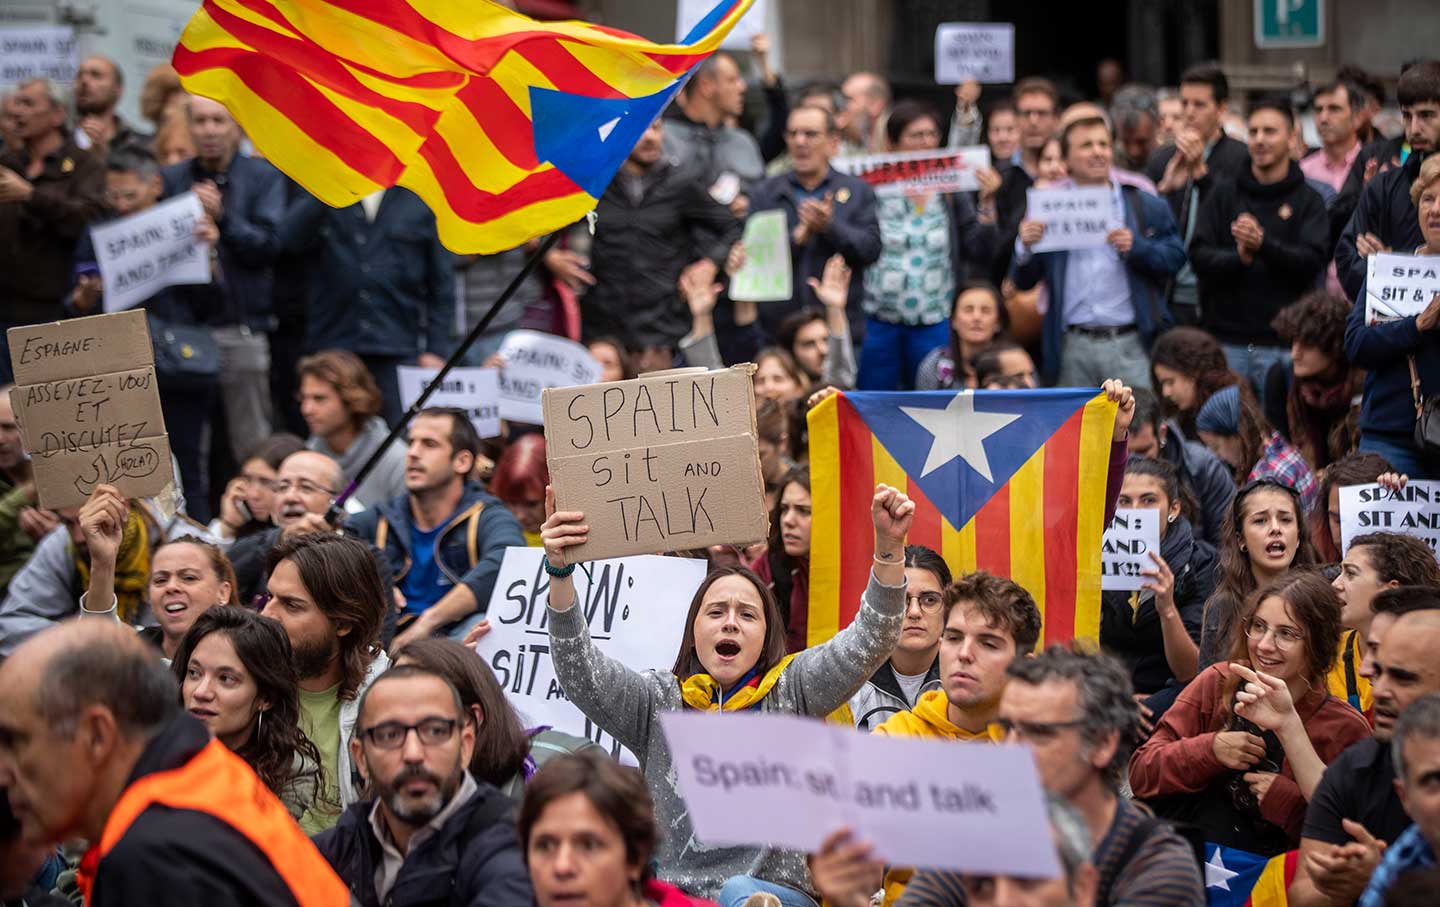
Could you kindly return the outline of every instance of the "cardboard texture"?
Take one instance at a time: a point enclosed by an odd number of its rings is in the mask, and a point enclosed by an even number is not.
[[[714,544],[752,544],[769,534],[755,427],[755,406],[751,378],[755,367],[749,363],[715,371],[679,370],[626,381],[544,390],[543,399],[547,457],[558,510],[583,511],[590,527],[588,543],[567,549],[567,564],[635,554],[699,548]]]
[[[161,494],[172,482],[171,453],[159,400],[150,338],[144,311],[129,311],[9,329],[8,336],[16,383],[10,394],[24,446],[32,458],[40,504],[47,509],[79,507],[98,483],[115,484],[126,496],[145,497]]]

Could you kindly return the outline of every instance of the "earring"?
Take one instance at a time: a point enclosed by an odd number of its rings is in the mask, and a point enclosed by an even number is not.
[[[1168,523],[1174,523],[1176,519],[1176,515],[1170,515],[1167,520]]]
[[[1247,547],[1244,543],[1240,547],[1240,551],[1243,553],[1247,552]]]
[[[257,714],[256,719],[256,723],[255,736],[259,736],[263,723],[263,718],[264,710],[260,710]]]

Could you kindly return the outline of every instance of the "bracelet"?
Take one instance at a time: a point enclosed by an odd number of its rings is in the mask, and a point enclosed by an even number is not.
[[[562,568],[556,568],[549,562],[548,557],[542,557],[542,563],[544,570],[549,576],[557,578],[566,578],[572,575],[576,568],[576,564],[571,564]]]
[[[903,555],[894,559],[886,559],[877,555],[873,557],[873,562],[884,565],[899,565],[903,564]]]

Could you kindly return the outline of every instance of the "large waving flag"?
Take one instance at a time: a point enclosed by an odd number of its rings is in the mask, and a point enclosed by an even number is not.
[[[1288,903],[1288,889],[1295,876],[1299,851],[1292,851],[1272,857],[1267,857],[1234,848],[1206,843],[1207,862],[1204,867],[1207,901],[1208,907],[1285,907]]]
[[[861,392],[836,394],[809,412],[812,515],[808,641],[811,646],[828,639],[854,619],[871,567],[874,547],[870,508],[874,485],[882,482],[905,490],[918,506],[909,541],[940,552],[956,575],[981,569],[1012,578],[1031,592],[1044,617],[1044,641],[1055,642],[1082,636],[1098,637],[1100,606],[1100,560],[1108,464],[1117,405],[1092,390],[1055,389],[1016,391]]]
[[[487,0],[205,0],[182,34],[172,60],[186,90],[220,101],[233,113],[261,153],[318,198],[335,207],[347,206],[382,187],[402,185],[417,193],[433,209],[444,245],[459,252],[496,253],[574,222],[590,211],[642,133],[676,93],[690,70],[716,49],[754,0],[721,0],[679,45],[659,45],[617,30],[578,22],[538,22]]]

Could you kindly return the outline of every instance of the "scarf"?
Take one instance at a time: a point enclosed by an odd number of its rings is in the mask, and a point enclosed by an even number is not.
[[[1321,469],[1352,450],[1358,441],[1358,400],[1363,390],[1364,372],[1358,369],[1350,369],[1337,384],[1331,384],[1311,379],[1298,379],[1293,382],[1286,403],[1286,412],[1292,443],[1309,463]]]
[[[122,623],[131,624],[138,613],[148,581],[149,561],[149,528],[137,509],[130,507],[116,558],[114,589],[117,602],[117,617]],[[90,578],[90,565],[87,556],[72,545],[75,565],[82,589],[88,589]],[[92,603],[92,607],[103,607],[105,603]]]
[[[739,711],[757,708],[777,683],[781,675],[796,655],[790,654],[785,657],[761,678],[753,667],[726,696],[718,682],[707,674],[697,674],[685,679],[681,684],[682,698],[686,705],[700,711]]]

